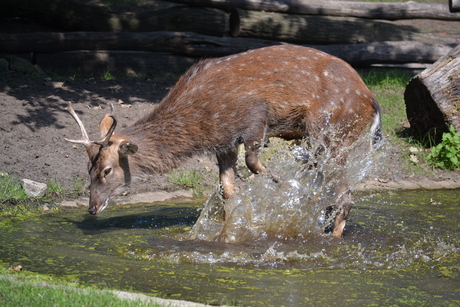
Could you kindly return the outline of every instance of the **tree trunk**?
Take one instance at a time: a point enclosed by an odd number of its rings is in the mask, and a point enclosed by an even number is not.
[[[442,133],[447,132],[450,125],[453,125],[460,132],[460,45],[459,45],[444,56],[431,66],[413,78],[407,86],[404,94],[407,116],[410,123],[411,127],[422,139],[428,136],[432,140],[438,143],[441,141]]]
[[[460,20],[460,15],[450,13],[447,5],[443,4],[434,4],[413,2],[397,3],[364,2],[342,1],[329,1],[285,0],[270,1],[258,0],[167,0],[172,2],[196,6],[213,7],[229,11],[235,8],[249,10],[298,14],[335,16],[346,17],[355,17],[375,19],[397,20],[406,19],[428,19],[451,20]],[[457,2],[460,0],[449,0],[453,2]]]
[[[267,40],[240,38],[224,38],[200,35],[193,33],[163,32],[139,32],[131,33],[97,32],[70,32],[66,33],[41,33],[19,34],[0,34],[0,52],[7,53],[48,53],[79,50],[122,50],[168,52],[176,54],[204,57],[211,57],[227,55],[281,43]],[[380,43],[344,45],[311,45],[310,47],[316,48],[341,58],[354,65],[360,66],[378,63],[398,64],[403,63],[433,63],[452,49],[451,45],[424,44],[416,42],[384,42]]]
[[[447,28],[443,34],[433,33],[420,33],[424,30],[412,26],[400,25],[387,21],[377,21],[359,18],[320,16],[313,16],[250,11],[237,9],[239,20],[235,17],[230,21],[233,21],[230,27],[233,35],[241,37],[258,38],[306,44],[345,44],[366,43],[388,41],[416,41],[429,44],[437,43],[442,44],[458,44],[460,41],[460,35],[454,28],[449,35]]]
[[[45,23],[49,26],[71,31],[100,31],[104,32],[113,31],[118,32],[131,31],[135,32],[170,31],[190,31],[206,35],[223,36],[227,30],[228,20],[228,14],[220,10],[214,9],[183,6],[177,6],[156,11],[149,11],[139,14],[130,12],[124,13],[113,13],[103,7],[82,4],[71,0],[2,0],[0,17],[25,17]]]

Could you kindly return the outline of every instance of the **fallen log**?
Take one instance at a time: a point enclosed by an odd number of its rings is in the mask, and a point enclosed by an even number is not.
[[[17,17],[25,17],[45,24],[52,27],[69,31],[82,31],[121,32],[183,31],[189,31],[206,35],[223,36],[228,29],[228,14],[221,10],[201,7],[175,6],[158,10],[152,10],[141,13],[128,12],[116,13],[110,11],[105,7],[84,4],[71,0],[2,0],[0,7],[0,17],[8,18]]]
[[[364,66],[374,64],[395,64],[418,63],[433,63],[453,49],[456,45],[427,44],[410,41],[403,41],[399,42],[378,42],[367,44],[333,45],[312,45],[311,47],[318,49],[338,57],[355,66]]]
[[[415,26],[401,25],[388,21],[381,21],[350,17],[314,16],[294,14],[286,14],[270,12],[262,12],[237,9],[238,16],[231,18],[232,23],[230,27],[234,36],[242,37],[267,39],[304,44],[345,44],[366,43],[388,41],[416,41],[429,44],[460,44],[460,34],[455,27],[450,29],[443,29],[442,33],[426,33],[424,29]]]
[[[79,50],[121,50],[142,51],[169,52],[178,54],[202,57],[203,56],[219,56],[237,53],[251,49],[278,44],[282,44],[272,41],[255,39],[233,38],[228,38],[209,36],[188,32],[160,32],[77,32],[55,33],[42,33],[0,34],[0,52],[5,53],[22,53],[27,52],[46,53]]]
[[[449,0],[449,10],[451,13],[460,12],[460,0]]]
[[[194,0],[167,0],[170,2],[185,4],[195,6],[212,7],[230,11],[234,8],[259,11],[287,13],[314,15],[321,15],[347,17],[356,17],[373,19],[399,20],[404,19],[428,19],[451,20],[460,20],[460,15],[449,13],[449,7],[444,4],[419,3],[411,1],[402,3],[365,2],[343,1],[319,1],[297,0]],[[460,0],[449,0],[457,3]]]
[[[429,26],[431,33],[426,31],[426,25],[405,25],[394,22],[361,18],[307,15],[254,11],[235,9],[229,14],[222,10],[200,7],[178,6],[167,2],[164,7],[173,6],[165,9],[146,11],[142,13],[126,12],[115,13],[104,7],[88,5],[71,0],[4,0],[0,6],[0,16],[23,16],[44,22],[50,26],[68,31],[133,32],[174,31],[180,32],[184,31],[207,35],[220,36],[230,35],[236,37],[256,38],[306,44],[338,44],[369,43],[379,41],[401,41],[406,40],[432,44],[460,44],[460,21],[431,21],[435,24]]]
[[[440,143],[443,132],[448,132],[448,128],[451,124],[460,132],[460,44],[446,55],[442,57],[432,65],[413,78],[411,80],[407,86],[404,94],[407,116],[412,129],[422,139],[428,137],[428,140],[435,143]]]
[[[121,50],[161,52],[201,57],[211,57],[227,55],[282,43],[268,40],[241,38],[229,38],[215,37],[183,32],[136,32],[132,33],[116,32],[68,32],[64,33],[0,34],[0,53],[48,53],[79,50]],[[402,42],[385,42],[366,44],[338,45],[307,45],[319,49],[341,58],[354,65],[416,63],[433,63],[452,49],[454,45],[425,44],[417,42],[406,41]]]

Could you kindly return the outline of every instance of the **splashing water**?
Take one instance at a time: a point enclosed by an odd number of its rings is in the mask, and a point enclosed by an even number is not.
[[[265,238],[305,238],[311,235],[322,235],[326,227],[331,224],[335,214],[326,214],[326,209],[337,203],[346,192],[364,178],[373,165],[373,160],[369,150],[369,135],[364,136],[354,143],[352,147],[344,148],[328,146],[332,142],[330,132],[328,137],[324,136],[308,142],[304,140],[299,145],[283,146],[277,146],[268,150],[270,154],[270,158],[263,162],[275,174],[281,176],[281,181],[277,183],[265,175],[250,176],[240,188],[230,199],[223,201],[216,193],[208,199],[197,222],[190,232],[188,239],[196,239],[210,241],[222,241],[228,243],[240,243]],[[345,167],[341,162],[345,160],[349,154]]]

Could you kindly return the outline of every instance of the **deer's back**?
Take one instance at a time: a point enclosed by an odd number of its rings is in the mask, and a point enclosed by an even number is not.
[[[262,120],[266,123],[268,136],[279,136],[287,138],[297,138],[321,125],[333,124],[343,126],[354,123],[352,130],[360,131],[373,117],[375,113],[374,96],[367,88],[355,70],[342,60],[317,50],[300,46],[286,45],[263,48],[221,58],[204,60],[191,67],[181,78],[152,115],[151,121],[157,122],[161,119],[166,130],[169,121],[169,129],[173,129],[171,123],[175,121],[177,130],[186,133],[181,127],[187,127],[192,130],[191,134],[207,133],[207,138],[211,142],[218,142],[220,137],[224,143],[225,136],[234,136],[243,131],[256,120]]]

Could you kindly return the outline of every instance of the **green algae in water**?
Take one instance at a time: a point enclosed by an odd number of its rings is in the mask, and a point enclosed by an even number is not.
[[[17,220],[0,232],[0,259],[9,264],[21,263],[25,270],[60,276],[71,276],[80,284],[93,287],[108,287],[141,292],[164,297],[197,301],[205,303],[262,306],[299,306],[303,305],[348,306],[416,305],[425,306],[458,306],[460,299],[460,247],[457,233],[460,223],[459,191],[416,191],[367,194],[358,196],[343,238],[339,241],[326,236],[309,237],[307,241],[288,238],[275,238],[242,244],[178,240],[181,234],[188,231],[199,215],[199,206],[192,204],[168,204],[110,208],[99,216],[91,216],[82,209],[44,215],[29,221]]]

